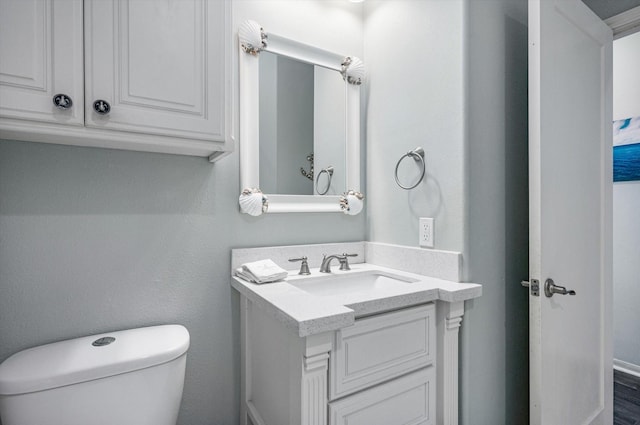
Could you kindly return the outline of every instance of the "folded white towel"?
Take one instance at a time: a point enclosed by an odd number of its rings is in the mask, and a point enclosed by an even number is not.
[[[288,276],[288,272],[280,267],[271,260],[269,259],[243,264],[240,268],[234,270],[236,275],[248,281],[259,284],[272,282],[284,279]]]

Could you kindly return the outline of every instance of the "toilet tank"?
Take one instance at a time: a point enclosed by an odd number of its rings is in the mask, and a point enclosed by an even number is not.
[[[25,350],[15,354],[0,364],[0,418],[3,425],[175,425],[182,396],[187,350],[189,346],[189,333],[182,325],[163,325],[108,333],[58,342]]]

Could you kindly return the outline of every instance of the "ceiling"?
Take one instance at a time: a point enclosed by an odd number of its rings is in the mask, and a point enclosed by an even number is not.
[[[640,6],[640,0],[582,0],[585,4],[595,12],[600,18],[604,20],[633,8]]]

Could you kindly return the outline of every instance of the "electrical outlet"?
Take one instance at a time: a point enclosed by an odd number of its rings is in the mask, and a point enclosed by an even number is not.
[[[419,218],[419,246],[433,248],[434,246],[434,218]]]

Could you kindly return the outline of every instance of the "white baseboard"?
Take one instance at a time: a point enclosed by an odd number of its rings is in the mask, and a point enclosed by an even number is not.
[[[630,363],[619,360],[614,358],[613,363],[613,369],[635,376],[640,377],[640,366]]]

